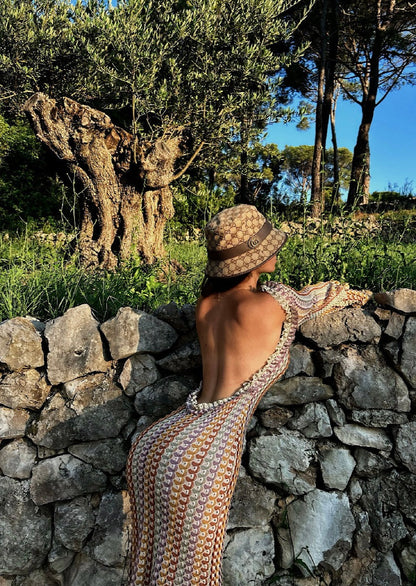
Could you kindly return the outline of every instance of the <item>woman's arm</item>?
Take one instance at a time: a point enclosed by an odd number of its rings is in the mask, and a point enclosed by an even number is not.
[[[298,326],[305,321],[319,315],[330,313],[351,305],[362,306],[372,297],[372,292],[367,290],[358,290],[350,289],[348,284],[342,284],[336,281],[330,281],[306,286],[301,291],[296,291],[289,286],[278,283],[268,282],[266,286],[287,298],[292,307],[295,309],[298,315]]]

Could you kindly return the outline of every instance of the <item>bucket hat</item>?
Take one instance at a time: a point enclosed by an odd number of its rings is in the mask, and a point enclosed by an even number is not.
[[[241,204],[224,210],[214,216],[205,227],[205,231],[208,259],[206,273],[207,277],[233,277],[247,273],[261,265],[274,255],[283,245],[288,237],[285,233],[273,227],[271,223],[252,205]]]

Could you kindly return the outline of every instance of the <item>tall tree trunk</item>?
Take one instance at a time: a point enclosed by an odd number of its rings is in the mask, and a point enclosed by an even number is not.
[[[240,134],[241,142],[240,165],[241,169],[240,178],[240,186],[236,196],[236,203],[243,204],[251,204],[253,203],[249,188],[248,165],[249,132],[249,128],[251,127],[251,121],[246,119],[242,121]]]
[[[240,161],[242,170],[240,176],[240,187],[238,191],[237,198],[237,203],[244,204],[251,204],[252,202],[250,197],[249,188],[249,184],[247,171],[248,157],[247,147],[243,144],[243,149],[240,155]]]
[[[112,269],[136,251],[149,265],[164,254],[163,232],[166,222],[173,214],[172,195],[168,184],[175,178],[174,171],[175,163],[183,153],[183,137],[179,135],[150,142],[139,142],[136,148],[137,163],[133,161],[134,141],[130,133],[114,125],[106,114],[67,98],[56,101],[38,92],[28,100],[24,107],[36,135],[64,164],[75,180],[80,200],[81,218],[79,245],[81,260],[85,266]]]
[[[359,128],[353,155],[351,176],[349,190],[347,200],[347,204],[350,208],[358,204],[364,204],[368,203],[370,176],[370,159],[369,132],[374,111],[374,106],[364,108],[361,122]]]
[[[311,213],[312,217],[320,217],[322,213],[323,203],[322,176],[323,134],[323,109],[324,91],[326,71],[326,57],[327,51],[326,28],[328,0],[323,0],[322,7],[320,31],[321,35],[321,50],[318,68],[318,90],[315,121],[315,137],[311,179],[311,194],[312,208]]]
[[[333,185],[331,199],[331,207],[337,206],[341,203],[340,195],[340,177],[339,160],[338,145],[337,140],[335,118],[336,120],[336,108],[338,96],[338,92],[336,93],[334,91],[330,117],[331,125],[331,135],[333,147]]]
[[[331,117],[335,88],[336,71],[338,51],[339,35],[339,0],[330,0],[330,7],[328,19],[329,26],[326,26],[326,35],[328,35],[328,52],[326,60],[325,75],[325,87],[322,112],[322,148],[325,153],[329,122]]]
[[[375,110],[377,94],[379,82],[379,68],[383,38],[383,31],[379,28],[376,32],[370,64],[370,71],[369,75],[368,88],[364,88],[363,99],[361,104],[362,112],[362,116],[354,149],[351,173],[351,178],[347,201],[347,206],[352,207],[358,204],[364,204],[368,203],[369,190],[370,184],[370,154],[369,133]]]

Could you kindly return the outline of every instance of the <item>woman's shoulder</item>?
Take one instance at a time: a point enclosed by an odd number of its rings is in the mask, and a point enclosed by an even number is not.
[[[266,323],[274,327],[285,320],[285,311],[277,300],[265,291],[258,291],[241,299],[237,307],[237,317],[241,320],[259,325]]]

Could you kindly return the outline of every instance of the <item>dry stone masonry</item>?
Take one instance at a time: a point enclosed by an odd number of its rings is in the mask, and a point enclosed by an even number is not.
[[[242,465],[230,513],[224,558],[224,586],[269,585],[409,586],[416,583],[416,291],[402,289],[381,295],[365,309],[349,309],[302,324],[292,351],[290,365],[282,380],[273,385],[261,402],[249,428]],[[194,307],[171,304],[158,308],[153,315],[123,307],[114,318],[100,325],[87,305],[78,306],[46,324],[30,317],[10,319],[0,324],[0,586],[118,586],[125,585],[129,536],[129,507],[124,470],[130,442],[144,427],[181,404],[200,379],[201,358],[195,330]]]

